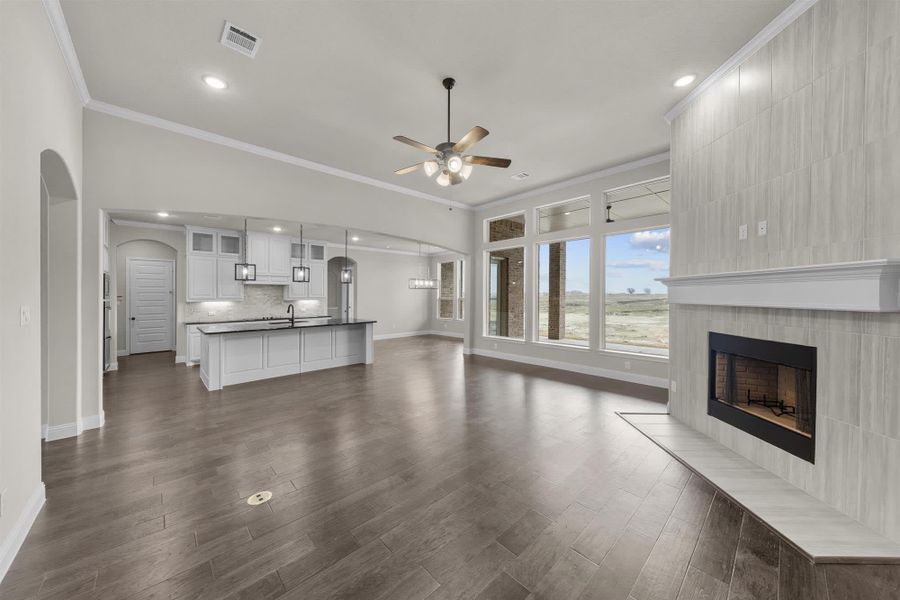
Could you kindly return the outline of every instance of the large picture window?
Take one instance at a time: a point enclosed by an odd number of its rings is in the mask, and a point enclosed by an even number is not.
[[[524,247],[506,249],[487,252],[488,266],[488,297],[486,330],[487,335],[520,339],[524,339]]]
[[[562,343],[588,347],[590,342],[590,239],[579,239],[541,244],[538,247],[538,260],[537,339],[543,342]]]
[[[605,325],[604,340],[606,349],[668,356],[668,306],[666,288],[654,279],[669,276],[669,227],[606,236],[605,295]]]

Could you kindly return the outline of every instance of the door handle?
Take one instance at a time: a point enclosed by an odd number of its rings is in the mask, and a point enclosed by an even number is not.
[[[135,317],[131,317],[131,319],[129,320],[135,321],[136,319]]]

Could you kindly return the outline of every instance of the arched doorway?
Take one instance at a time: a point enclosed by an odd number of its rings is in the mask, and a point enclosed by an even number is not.
[[[327,275],[328,287],[328,312],[330,316],[338,318],[354,318],[356,314],[356,287],[358,273],[357,262],[352,258],[341,256],[331,257],[328,263]],[[346,265],[352,271],[352,280],[350,284],[343,284],[340,279],[341,271]]]
[[[78,435],[83,427],[81,419],[81,280],[79,226],[79,213],[76,189],[69,171],[62,158],[54,150],[44,150],[40,156],[41,248],[41,361],[42,435],[47,441]]]

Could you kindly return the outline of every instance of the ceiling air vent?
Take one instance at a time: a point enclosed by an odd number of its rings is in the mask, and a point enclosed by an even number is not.
[[[258,50],[261,40],[256,36],[245,31],[226,21],[224,27],[220,42],[223,45],[249,57],[253,58]]]
[[[518,181],[522,181],[530,176],[529,173],[525,172],[521,172],[511,176],[511,179]]]

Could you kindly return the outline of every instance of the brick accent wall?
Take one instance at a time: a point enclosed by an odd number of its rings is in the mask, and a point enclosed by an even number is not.
[[[440,262],[439,274],[440,272],[439,291],[439,317],[447,319],[453,318],[455,290],[455,261]]]
[[[525,230],[524,217],[514,217],[494,220],[489,223],[489,241],[494,242],[523,237]]]
[[[549,261],[548,274],[549,278],[548,327],[548,339],[555,340],[563,339],[565,335],[565,293],[566,247],[565,242],[549,244]]]

